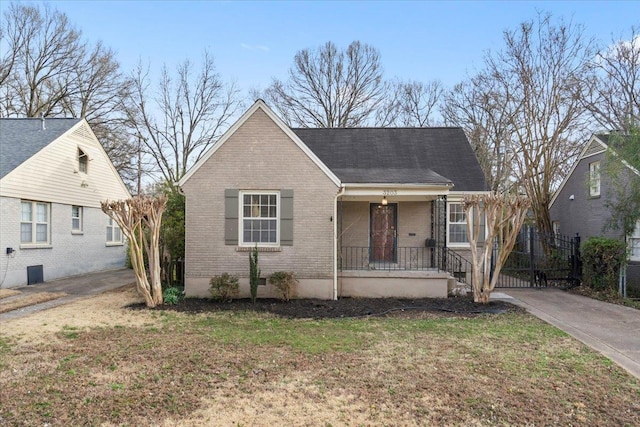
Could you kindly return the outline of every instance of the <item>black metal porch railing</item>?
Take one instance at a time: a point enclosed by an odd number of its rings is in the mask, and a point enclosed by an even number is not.
[[[471,274],[472,270],[471,263],[454,251],[447,248],[438,246],[432,247],[400,247],[383,249],[366,247],[349,247],[341,247],[341,253],[339,259],[339,269],[343,271],[348,270],[381,270],[386,271],[399,270],[418,271],[423,270],[445,271],[449,273],[462,283],[471,284]],[[384,257],[379,256],[384,253]]]

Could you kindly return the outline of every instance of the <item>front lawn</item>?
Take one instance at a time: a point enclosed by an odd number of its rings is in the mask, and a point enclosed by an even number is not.
[[[637,380],[604,358],[557,329],[521,311],[470,316],[411,311],[393,312],[388,316],[341,319],[303,319],[287,318],[268,312],[234,310],[191,313],[175,311],[154,311],[155,322],[140,326],[64,327],[48,342],[26,342],[0,335],[0,425],[137,425],[202,425],[257,426],[288,425],[333,426],[342,425],[640,425],[640,386]],[[148,316],[148,310],[137,310],[133,315]]]

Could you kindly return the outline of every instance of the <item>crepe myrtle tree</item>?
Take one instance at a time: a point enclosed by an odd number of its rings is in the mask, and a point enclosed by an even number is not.
[[[524,196],[509,194],[495,193],[468,195],[464,198],[464,209],[468,219],[467,226],[472,257],[473,292],[474,302],[485,304],[489,302],[490,293],[494,290],[501,270],[514,246],[520,229],[531,206],[530,200]],[[486,236],[480,236],[483,216],[486,222]],[[495,255],[494,266],[492,274],[492,259]],[[479,244],[480,240],[485,242],[480,248]]]
[[[111,201],[107,200],[101,203],[102,210],[117,223],[128,240],[130,248],[131,260],[136,280],[137,291],[145,300],[146,306],[152,308],[163,304],[160,261],[160,230],[163,213],[166,207],[167,199],[166,194],[155,197],[145,196],[137,196],[125,200]],[[149,267],[149,274],[148,278],[144,257],[146,250]]]

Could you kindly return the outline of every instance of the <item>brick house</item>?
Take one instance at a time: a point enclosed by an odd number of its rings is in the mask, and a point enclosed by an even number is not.
[[[130,194],[86,120],[61,118],[41,119],[32,118],[0,119],[0,287],[12,287],[97,271],[124,267],[126,251],[121,231],[101,210],[100,201],[107,199],[127,199]]]
[[[578,158],[552,198],[550,206],[550,215],[555,232],[573,236],[579,234],[583,242],[590,237],[601,236],[622,240],[628,242],[629,254],[626,272],[626,286],[640,292],[640,221],[638,221],[634,234],[625,237],[622,232],[618,230],[607,229],[605,226],[610,217],[610,213],[606,205],[607,200],[612,196],[611,187],[625,184],[620,182],[612,182],[604,173],[601,177],[600,164],[604,162],[611,135],[607,134],[596,134],[586,143]],[[629,166],[627,170],[629,179],[640,179],[640,173]]]
[[[333,299],[343,296],[396,297],[446,296],[453,277],[464,280],[470,275],[470,266],[464,258],[469,246],[466,233],[466,218],[461,203],[464,194],[486,192],[486,184],[478,162],[462,130],[458,128],[409,128],[291,129],[259,99],[188,172],[179,183],[186,197],[186,295],[207,297],[210,278],[225,272],[239,276],[242,295],[248,295],[249,252],[257,245],[259,252],[259,265],[264,279],[276,271],[294,271],[299,279],[298,296]],[[259,288],[259,296],[268,297],[275,295],[269,284]]]

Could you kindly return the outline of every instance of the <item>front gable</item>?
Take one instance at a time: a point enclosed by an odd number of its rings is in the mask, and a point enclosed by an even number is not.
[[[550,208],[553,206],[557,199],[563,191],[568,182],[577,179],[573,176],[576,171],[576,169],[580,163],[593,156],[598,156],[604,153],[607,149],[607,145],[599,139],[597,135],[593,135],[587,144],[586,143],[577,159],[572,166],[568,174],[567,174],[554,194],[550,202]],[[584,181],[583,177],[579,178]]]
[[[85,120],[80,120],[75,126],[53,140],[43,148],[4,176],[0,182],[0,196],[100,208],[101,200],[109,199],[113,200],[130,198],[130,194],[100,143]],[[79,164],[79,152],[86,156],[86,171]],[[14,144],[20,144],[17,139]]]
[[[278,143],[291,144],[297,147],[296,153],[305,155],[313,166],[320,171],[333,183],[339,187],[340,181],[337,177],[305,144],[269,107],[261,100],[257,100],[250,109],[245,112],[184,176],[177,184],[181,187],[187,184],[209,160],[213,156],[226,145],[235,141],[241,140],[240,144],[246,144],[236,154],[241,157],[263,150],[264,154],[277,150],[282,151],[283,147],[278,147]],[[249,166],[253,169],[263,161],[251,156],[251,165],[245,165],[245,169]]]

